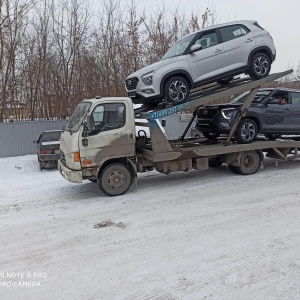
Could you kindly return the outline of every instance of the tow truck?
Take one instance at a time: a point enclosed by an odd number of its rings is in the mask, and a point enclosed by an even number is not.
[[[63,177],[72,183],[80,183],[84,180],[89,180],[97,182],[100,189],[109,196],[115,196],[123,194],[132,186],[137,186],[138,173],[154,170],[166,174],[178,171],[187,171],[192,169],[203,170],[223,164],[227,164],[230,170],[236,174],[249,175],[256,173],[263,164],[265,156],[277,159],[286,160],[288,156],[292,159],[297,159],[300,142],[292,140],[278,140],[274,141],[258,140],[249,144],[240,144],[233,138],[240,121],[245,115],[258,90],[261,86],[294,72],[290,70],[284,72],[276,73],[255,81],[249,78],[239,79],[226,86],[218,85],[212,86],[194,93],[187,102],[169,107],[164,107],[159,105],[155,107],[145,106],[137,110],[134,109],[131,99],[127,97],[97,97],[80,102],[72,115],[61,136],[60,151],[61,158],[58,163],[58,168]],[[197,109],[203,105],[250,90],[250,92],[239,113],[235,118],[232,129],[226,137],[215,140],[209,140],[202,138],[187,138],[186,135],[196,116]],[[193,109],[193,116],[181,136],[174,140],[168,140],[158,125],[157,120],[176,113]],[[141,129],[136,136],[136,126],[148,126],[150,133],[150,138]],[[148,120],[146,123],[136,121],[137,117]]]

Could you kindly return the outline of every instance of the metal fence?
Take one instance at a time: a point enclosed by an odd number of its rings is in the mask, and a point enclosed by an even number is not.
[[[0,157],[5,157],[20,156],[28,154],[32,154],[36,153],[36,144],[33,143],[33,141],[38,139],[39,135],[44,131],[49,130],[58,130],[63,128],[67,121],[65,120],[55,120],[53,121],[19,121],[3,123],[0,123]]]
[[[36,153],[36,145],[32,142],[38,139],[39,135],[46,130],[61,130],[68,120],[52,120],[50,121],[20,121],[0,123],[0,157],[8,157],[19,156]],[[165,129],[168,139],[176,139],[181,135],[186,127],[191,116],[190,114],[179,114],[165,117],[166,123]],[[190,129],[187,136],[188,138],[190,135]]]

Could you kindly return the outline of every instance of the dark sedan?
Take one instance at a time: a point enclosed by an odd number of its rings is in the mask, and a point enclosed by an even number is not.
[[[37,153],[40,169],[46,168],[47,163],[52,162],[57,163],[60,157],[60,142],[61,130],[54,130],[50,131],[46,131],[41,134],[36,142],[37,144]]]
[[[300,135],[300,90],[281,88],[265,88],[258,91],[244,119],[242,119],[236,131],[235,136],[238,141],[242,143],[250,143],[256,139],[257,134],[264,134],[267,139],[274,140],[280,137],[280,135]],[[221,134],[228,134],[231,129],[243,103],[250,92],[246,92],[234,98],[229,102],[225,104],[203,107],[199,108],[197,112],[197,123],[195,127],[202,132],[204,136],[210,139],[215,139]]]

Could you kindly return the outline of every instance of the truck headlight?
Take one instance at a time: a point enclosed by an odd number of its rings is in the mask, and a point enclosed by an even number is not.
[[[141,78],[145,85],[152,85],[153,82],[153,78],[154,70],[151,71],[141,76]]]
[[[232,114],[235,110],[234,108],[231,108],[227,109],[222,109],[222,114],[225,119],[230,119]]]

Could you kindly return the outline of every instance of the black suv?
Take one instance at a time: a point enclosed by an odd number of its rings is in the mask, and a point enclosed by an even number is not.
[[[274,140],[283,135],[300,134],[300,90],[281,88],[265,88],[258,91],[244,119],[242,119],[236,131],[235,136],[238,141],[242,143],[250,143],[256,139],[257,134],[264,134],[267,139]],[[234,98],[229,102],[225,104],[203,107],[199,108],[197,112],[197,123],[195,127],[202,132],[205,137],[209,139],[215,139],[221,134],[227,134],[231,129],[243,103],[250,92],[246,92]],[[285,102],[281,101],[285,98]]]

